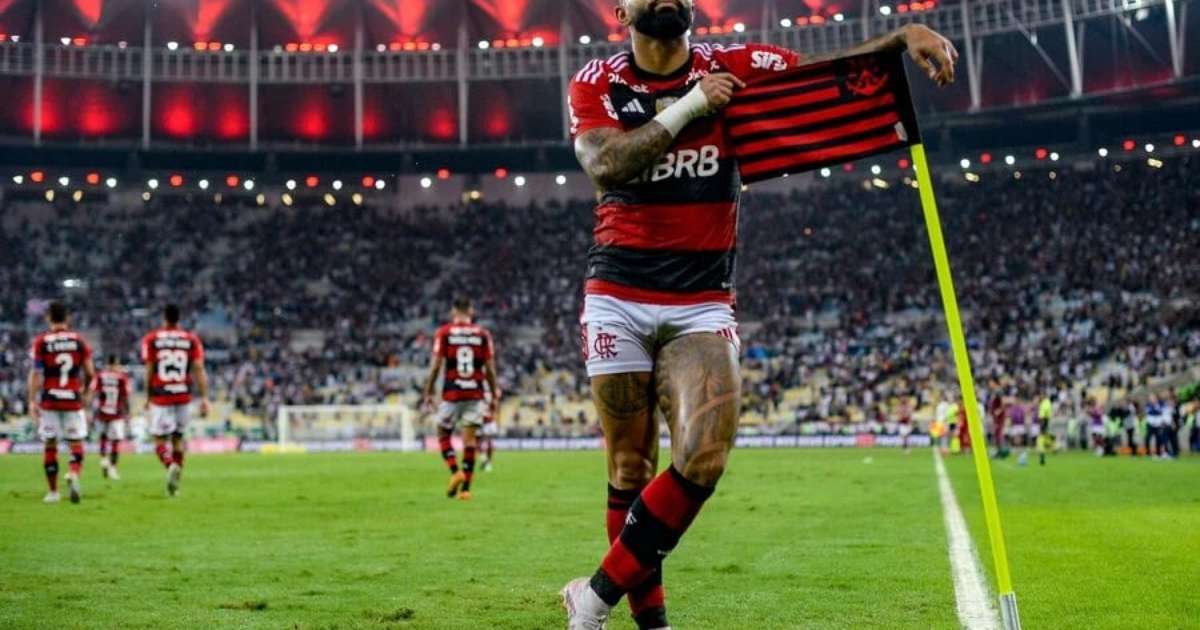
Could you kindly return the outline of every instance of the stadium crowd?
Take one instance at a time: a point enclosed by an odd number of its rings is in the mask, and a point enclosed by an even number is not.
[[[0,217],[0,415],[23,414],[26,343],[40,325],[39,303],[64,297],[73,309],[73,326],[97,333],[96,346],[136,364],[135,341],[157,321],[158,306],[174,300],[206,340],[215,391],[247,413],[267,418],[277,404],[369,401],[417,387],[416,372],[397,369],[427,364],[431,333],[457,293],[469,294],[496,339],[504,390],[574,401],[586,396],[577,326],[591,225],[591,202],[533,203],[524,208],[484,202],[401,213],[370,206],[326,207],[317,200],[291,207],[213,201],[209,196],[160,195],[144,206],[81,205],[8,202]],[[978,379],[988,390],[1031,401],[1085,383],[1129,389],[1194,366],[1200,354],[1200,320],[1196,280],[1200,274],[1200,160],[1178,157],[1157,168],[1134,162],[984,174],[980,183],[942,182],[939,190],[944,226]],[[853,173],[784,195],[752,191],[744,196],[738,260],[738,308],[747,367],[746,402],[769,413],[786,389],[807,384],[818,392],[807,418],[847,417],[849,408],[887,415],[897,395],[916,396],[918,405],[957,395],[928,243],[915,190],[896,178],[879,187]]]

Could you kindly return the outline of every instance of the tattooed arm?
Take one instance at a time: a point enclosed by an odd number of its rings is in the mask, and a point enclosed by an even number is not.
[[[805,58],[804,63],[818,63],[843,57],[889,50],[907,50],[914,61],[928,76],[940,86],[948,85],[954,81],[954,65],[958,58],[958,52],[949,40],[926,26],[914,23],[899,28],[888,33],[868,40],[850,49]]]
[[[745,85],[739,78],[727,73],[716,73],[704,77],[688,94],[661,112],[651,121],[635,129],[624,131],[611,127],[597,128],[583,133],[575,140],[575,152],[582,167],[599,189],[608,190],[625,184],[655,164],[669,147],[682,128],[695,118],[723,108],[731,100],[734,89]]]

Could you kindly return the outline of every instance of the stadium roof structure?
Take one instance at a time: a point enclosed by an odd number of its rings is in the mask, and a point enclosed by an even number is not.
[[[573,72],[591,58],[610,55],[627,45],[612,12],[613,0],[69,0],[0,0],[0,84],[11,106],[0,109],[0,139],[9,146],[251,153],[433,151],[482,146],[558,150],[565,146],[564,86]],[[1200,18],[1194,0],[867,0],[851,4],[834,0],[696,0],[695,39],[713,42],[766,41],[809,53],[837,50],[910,22],[924,22],[953,38],[962,53],[961,80],[953,88],[936,91],[919,81],[914,92],[923,121],[972,128],[987,120],[1011,119],[1013,108],[1038,110],[1048,104],[1067,103],[1066,111],[1092,106],[1116,93],[1188,95],[1196,91],[1188,77],[1200,72],[1200,46],[1185,47],[1186,33]]]

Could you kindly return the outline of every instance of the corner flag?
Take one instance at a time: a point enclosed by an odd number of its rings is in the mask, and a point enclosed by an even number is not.
[[[863,54],[800,67],[756,81],[736,93],[724,113],[743,182],[750,183],[869,157],[904,147],[910,147],[951,345],[968,422],[974,460],[994,563],[1003,625],[1006,630],[1019,630],[1020,623],[973,377],[927,159],[921,140],[900,51]]]

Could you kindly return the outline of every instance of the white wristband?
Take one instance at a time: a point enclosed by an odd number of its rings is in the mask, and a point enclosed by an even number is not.
[[[684,96],[658,114],[654,119],[666,128],[673,137],[678,135],[683,128],[694,119],[704,115],[709,111],[710,107],[707,97],[698,83]]]

